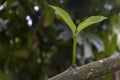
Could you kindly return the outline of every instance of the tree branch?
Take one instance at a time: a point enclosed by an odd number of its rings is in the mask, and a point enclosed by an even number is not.
[[[71,67],[69,68],[65,71],[57,75],[52,77],[53,78],[47,79],[50,80],[89,80],[99,76],[103,75],[107,73],[113,72],[119,70],[120,70],[120,55],[118,56],[114,56],[102,59],[103,60],[99,60],[95,62],[90,63],[86,65],[80,66],[82,67],[73,68]]]

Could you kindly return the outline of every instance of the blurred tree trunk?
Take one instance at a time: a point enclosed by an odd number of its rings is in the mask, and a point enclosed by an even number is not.
[[[114,73],[114,79],[112,80],[120,80],[120,70],[115,72]]]

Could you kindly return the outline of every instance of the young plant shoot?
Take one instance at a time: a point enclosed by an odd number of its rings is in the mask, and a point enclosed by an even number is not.
[[[82,31],[80,30],[82,30],[87,27],[93,24],[103,21],[104,19],[108,19],[106,17],[102,16],[92,16],[87,19],[79,24],[76,28],[76,26],[72,20],[72,19],[67,12],[60,8],[55,6],[49,5],[52,9],[54,9],[59,16],[64,20],[71,30],[73,35],[73,49],[72,62],[72,67],[75,67],[76,65],[76,43],[78,34]]]

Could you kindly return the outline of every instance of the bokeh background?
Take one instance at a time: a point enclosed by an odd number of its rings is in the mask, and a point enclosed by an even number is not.
[[[80,33],[78,38],[77,41],[77,65],[80,66],[93,61],[107,57],[113,54],[119,54],[120,52],[120,0],[0,0],[0,80],[47,80],[48,78],[61,72],[68,68],[71,64],[72,54],[72,34],[69,28],[68,27],[60,17],[61,16],[56,16],[54,11],[50,8],[49,9],[48,5],[53,5],[61,7],[69,13],[76,25],[77,25],[88,17],[96,15],[102,15],[108,17],[108,19],[94,25],[85,29]],[[114,75],[112,73],[93,79],[96,80],[113,80]]]

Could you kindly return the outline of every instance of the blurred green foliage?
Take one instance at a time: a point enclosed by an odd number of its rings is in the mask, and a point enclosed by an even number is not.
[[[120,45],[119,47],[120,41],[119,37],[120,35],[120,26],[119,28],[120,20],[120,0],[66,0],[0,0],[0,79],[5,80],[44,80],[54,75],[63,71],[70,66],[71,66],[72,50],[72,38],[71,34],[72,34],[66,24],[63,23],[61,18],[59,16],[55,17],[53,13],[53,10],[48,7],[49,4],[58,6],[62,8],[68,12],[72,17],[73,21],[77,24],[84,20],[90,16],[98,15],[102,15],[108,17],[108,20],[106,20],[101,23],[96,24],[86,29],[80,33],[77,42],[77,63],[79,66],[90,62],[96,60],[109,56],[120,50]],[[112,75],[110,73],[109,75],[105,75],[101,77],[96,78],[95,80],[108,80],[112,79]]]

